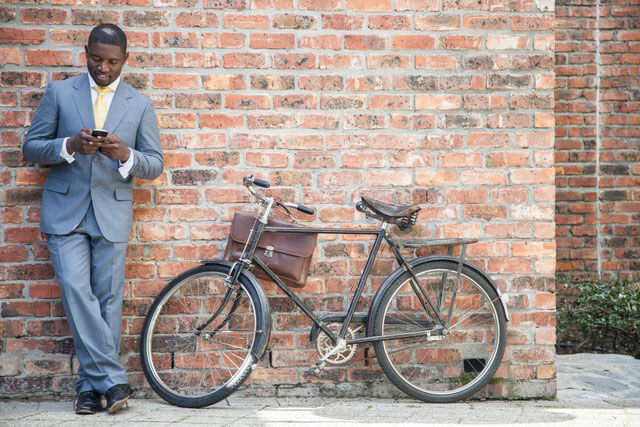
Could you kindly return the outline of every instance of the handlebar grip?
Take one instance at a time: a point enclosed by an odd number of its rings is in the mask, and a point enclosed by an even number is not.
[[[306,214],[312,215],[315,213],[314,209],[308,207],[300,204],[295,208],[298,210]]]
[[[264,188],[268,188],[270,187],[270,183],[267,181],[253,178],[253,184],[255,184],[257,186]]]

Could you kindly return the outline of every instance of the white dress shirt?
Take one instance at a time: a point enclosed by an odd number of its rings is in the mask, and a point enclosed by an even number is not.
[[[119,162],[120,166],[118,170],[123,179],[127,178],[133,165],[133,150],[128,147],[130,154],[128,159],[125,163]],[[107,105],[106,110],[108,112],[116,90],[120,82],[120,77],[119,77],[107,87],[111,89],[105,96]],[[67,150],[67,144],[69,137],[66,137],[63,142],[60,154],[69,164],[75,161],[73,154],[69,154]],[[96,87],[98,86],[88,72],[87,74],[89,81],[92,104],[93,105],[98,95]]]

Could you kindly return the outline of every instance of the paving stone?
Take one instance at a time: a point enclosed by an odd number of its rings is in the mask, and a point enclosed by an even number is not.
[[[630,388],[628,386],[618,381],[613,380],[609,378],[603,377],[588,376],[584,375],[580,375],[573,378],[573,381],[586,386],[590,389],[595,389],[603,391],[614,391],[627,390]]]
[[[269,396],[259,397],[242,391],[208,408],[192,409],[173,407],[157,397],[149,399],[132,399],[130,407],[115,415],[104,413],[88,416],[75,415],[71,400],[51,401],[0,401],[0,425],[15,426],[166,426],[241,426],[302,425],[345,427],[355,425],[416,425],[429,424],[450,425],[454,424],[475,425],[533,424],[543,426],[640,425],[640,376],[634,373],[640,371],[640,361],[627,356],[615,355],[558,355],[557,401],[506,401],[502,400],[474,401],[450,404],[427,404],[406,398],[399,399],[362,397],[353,398]]]

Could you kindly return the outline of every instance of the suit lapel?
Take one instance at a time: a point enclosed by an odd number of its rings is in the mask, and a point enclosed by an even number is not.
[[[107,114],[104,126],[104,129],[110,132],[114,132],[117,127],[126,115],[130,107],[130,103],[131,95],[127,84],[123,81],[121,81],[117,88]]]
[[[91,96],[88,78],[86,74],[84,74],[75,79],[73,86],[75,91],[72,94],[73,99],[82,124],[82,128],[94,128],[93,106],[91,100]]]

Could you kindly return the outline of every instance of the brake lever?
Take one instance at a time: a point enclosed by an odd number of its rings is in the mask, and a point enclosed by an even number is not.
[[[302,223],[296,218],[291,213],[286,205],[280,202],[275,202],[276,206],[282,208],[288,217],[295,223],[302,225]]]

